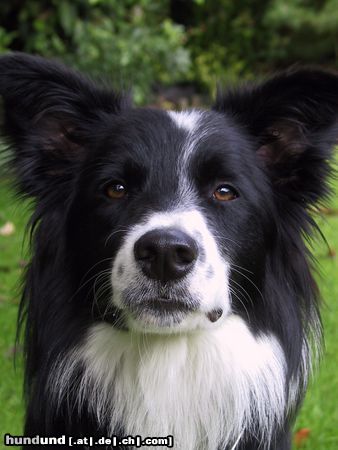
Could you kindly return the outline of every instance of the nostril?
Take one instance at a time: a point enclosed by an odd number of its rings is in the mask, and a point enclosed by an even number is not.
[[[182,246],[177,246],[175,249],[175,253],[176,259],[178,263],[187,264],[189,264],[193,262],[197,257],[197,247],[193,246],[184,246],[180,245]]]
[[[137,260],[149,261],[155,259],[157,251],[156,250],[156,246],[151,244],[145,245],[141,245],[143,244],[138,242],[135,246],[134,253]]]

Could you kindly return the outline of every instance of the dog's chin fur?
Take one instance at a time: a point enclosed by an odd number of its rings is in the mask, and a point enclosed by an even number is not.
[[[159,313],[153,313],[145,311],[136,315],[130,315],[125,317],[125,322],[129,330],[147,334],[147,333],[154,334],[159,334],[163,335],[187,333],[199,330],[208,330],[220,326],[221,319],[215,324],[211,322],[203,312],[188,313],[176,312],[159,315]]]
[[[16,177],[18,192],[35,200],[32,221],[32,259],[27,269],[18,323],[25,328],[25,367],[27,404],[25,435],[76,436],[138,435],[151,437],[173,435],[176,450],[290,450],[290,430],[305,392],[312,365],[322,343],[318,288],[311,273],[311,254],[303,240],[317,227],[309,211],[328,196],[329,163],[338,134],[338,77],[333,73],[307,68],[282,73],[258,85],[246,86],[219,95],[211,111],[169,112],[146,108],[134,108],[126,97],[100,86],[58,63],[23,54],[0,57],[0,89],[4,110],[3,135],[12,151],[9,164]],[[140,244],[154,235],[171,250],[185,250],[166,263],[149,253],[139,252]]]
[[[121,423],[127,435],[138,435],[141,429],[144,436],[174,436],[175,448],[190,450],[217,450],[223,441],[233,445],[243,436],[254,433],[259,442],[268,446],[273,437],[271,433],[283,420],[286,409],[295,405],[289,404],[285,387],[287,368],[283,350],[275,337],[267,334],[254,337],[245,322],[237,316],[231,315],[213,330],[159,336],[155,334],[118,331],[108,324],[98,324],[91,327],[81,344],[53,368],[49,385],[51,395],[55,402],[62,404],[72,389],[77,392],[78,412],[87,407],[95,416],[99,424],[113,434],[117,423]],[[83,372],[79,381],[74,375],[79,370]]]

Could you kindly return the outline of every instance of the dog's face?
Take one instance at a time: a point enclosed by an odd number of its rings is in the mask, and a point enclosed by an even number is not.
[[[272,322],[281,334],[285,334],[280,318],[292,314],[302,320],[301,309],[312,311],[313,285],[301,236],[312,226],[307,208],[327,194],[326,179],[329,172],[328,160],[337,135],[338,84],[336,75],[314,70],[303,70],[282,74],[258,86],[240,89],[220,96],[212,111],[195,111],[180,113],[134,108],[114,92],[100,88],[82,76],[60,65],[36,57],[14,55],[1,58],[0,86],[5,108],[5,135],[15,151],[12,161],[22,192],[36,199],[35,223],[40,221],[37,253],[40,266],[48,262],[49,272],[58,275],[47,284],[52,296],[65,298],[65,291],[59,297],[55,292],[67,288],[69,302],[61,307],[73,321],[79,316],[84,321],[103,320],[112,322],[116,327],[163,333],[218,327],[230,313],[238,314],[257,329],[269,328]],[[280,290],[288,301],[286,306],[280,299]]]
[[[264,265],[264,252],[271,192],[250,139],[220,113],[210,112],[169,113],[156,110],[139,109],[117,117],[106,123],[101,140],[90,150],[74,188],[74,193],[68,216],[68,246],[76,256],[75,264],[85,264],[80,273],[84,273],[97,265],[97,290],[102,309],[110,310],[113,305],[121,325],[133,329],[155,332],[171,332],[216,326],[236,307],[236,299],[243,295],[232,281],[232,274],[240,273],[249,278],[260,279],[259,273]],[[105,266],[100,280],[100,266]],[[103,283],[106,287],[100,296]]]

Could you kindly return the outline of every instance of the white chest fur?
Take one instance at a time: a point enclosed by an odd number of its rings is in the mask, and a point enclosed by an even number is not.
[[[126,435],[157,436],[174,435],[175,448],[189,450],[216,450],[219,444],[226,442],[233,446],[243,432],[258,424],[262,433],[260,437],[265,443],[270,440],[272,427],[282,419],[286,407],[285,388],[285,358],[278,341],[272,336],[263,335],[255,338],[242,319],[230,315],[218,329],[185,334],[164,336],[129,333],[113,329],[109,324],[97,324],[91,328],[83,345],[69,357],[58,364],[52,381],[53,389],[60,401],[69,389],[77,388],[78,392],[78,407],[82,408],[85,399],[99,421],[113,431],[116,423],[123,424]],[[72,386],[72,375],[78,364],[84,364],[85,370],[80,386]]]

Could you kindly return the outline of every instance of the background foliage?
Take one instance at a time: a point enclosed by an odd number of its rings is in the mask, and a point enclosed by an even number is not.
[[[296,62],[315,63],[332,66],[338,66],[338,0],[121,0],[14,0],[0,3],[0,50],[19,50],[60,58],[77,67],[97,75],[102,73],[120,87],[133,86],[134,96],[137,103],[148,103],[153,100],[151,94],[165,86],[182,83],[192,85],[198,92],[212,92],[217,82],[228,82],[240,78],[248,78],[284,67]]]

